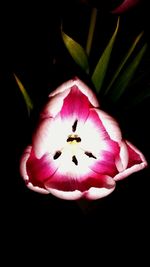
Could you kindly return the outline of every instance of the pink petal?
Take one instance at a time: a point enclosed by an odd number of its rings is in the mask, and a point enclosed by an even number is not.
[[[88,98],[90,103],[95,107],[98,107],[99,105],[99,104],[95,95],[91,89],[77,77],[75,77],[75,78],[63,83],[61,86],[60,86],[49,95],[51,97],[52,97],[57,94],[60,93],[64,92],[64,91],[69,89],[73,87],[74,85],[77,86],[80,91]]]
[[[40,193],[46,194],[49,193],[47,189],[41,188],[37,186],[32,185],[32,183],[30,181],[30,177],[28,176],[27,167],[27,162],[31,154],[32,148],[31,146],[28,146],[25,150],[21,158],[20,167],[20,173],[22,177],[25,181],[26,185],[28,188]]]
[[[99,130],[99,134],[101,135],[101,138],[103,135],[103,139],[105,139],[109,138],[109,136],[101,120],[100,119],[98,112],[97,114],[97,109],[93,108],[89,110],[91,111],[90,112],[88,117],[88,121],[86,123],[90,122],[94,125],[92,126],[97,129],[98,132]],[[85,125],[84,128],[86,125],[85,123]]]
[[[35,152],[35,156],[39,159],[46,153],[47,149],[49,146],[50,141],[50,137],[51,129],[53,125],[53,118],[49,118],[49,119],[42,120],[39,124],[39,125],[33,136],[33,147]]]
[[[65,90],[61,92],[61,91],[56,94],[55,94],[52,96],[51,97],[47,104],[44,108],[41,114],[41,118],[48,118],[53,117],[53,118],[61,111],[64,101],[64,100],[70,92],[71,88],[71,87]]]
[[[62,93],[71,89],[71,87],[75,85],[76,81],[76,79],[72,79],[67,81],[62,84],[49,94],[49,97],[52,97],[58,94]]]
[[[103,111],[99,110],[100,109],[95,109],[95,110],[97,113],[104,127],[108,134],[111,139],[117,142],[121,141],[122,137],[120,129],[118,124],[116,120],[112,117]]]
[[[44,154],[49,153],[54,154],[56,151],[61,150],[66,142],[67,137],[69,133],[70,131],[71,133],[71,122],[69,122],[69,120],[62,122],[61,118],[57,115],[55,119],[51,118],[44,119],[39,122],[39,124],[33,136],[33,147],[35,154],[35,155],[39,160]]]
[[[117,7],[117,8],[112,11],[112,13],[121,13],[125,12],[129,9],[133,7],[137,4],[138,4],[139,0],[124,0],[122,4]]]
[[[100,120],[98,115],[94,108],[90,109],[88,118],[84,124],[82,124],[81,133],[79,131],[80,138],[81,136],[82,141],[81,145],[84,150],[93,152],[95,155],[101,151],[107,149],[107,144],[106,140],[110,139],[103,125]]]
[[[120,148],[119,147],[117,142],[110,139],[109,133],[108,133],[112,127],[112,131],[117,129],[116,128],[116,127],[110,124],[110,129],[106,129],[103,124],[96,109],[94,108],[90,109],[90,110],[88,118],[83,126],[83,132],[82,130],[80,135],[80,132],[79,134],[81,137],[82,141],[82,145],[83,149],[88,150],[96,154],[99,153],[104,150],[107,151],[112,152],[114,155],[119,153]],[[113,135],[115,135],[113,132],[111,136],[115,138]],[[82,139],[82,136],[82,135],[84,131],[84,135]],[[120,132],[120,131],[117,127],[119,134]]]
[[[68,191],[70,192],[58,190],[56,189],[48,188],[49,192],[50,193],[59,198],[66,200],[76,200],[81,198],[83,194],[83,193],[77,190],[73,191]]]
[[[99,160],[95,161],[95,164],[94,164],[90,167],[93,171],[104,175],[109,175],[107,176],[113,177],[118,173],[115,163],[115,154],[112,153],[107,151],[103,151],[101,156]]]
[[[134,146],[129,142],[127,140],[126,143],[128,151],[128,163],[127,168],[115,176],[114,179],[116,181],[123,179],[128,176],[135,172],[139,171],[146,167],[147,166],[147,162],[145,158],[141,152]]]
[[[29,179],[27,172],[26,164],[28,159],[30,156],[32,148],[32,146],[28,146],[24,151],[21,158],[20,163],[20,173],[22,177],[25,181],[28,181]]]
[[[120,146],[120,153],[117,155],[116,160],[116,166],[119,172],[121,172],[127,168],[129,158],[127,145],[126,144],[124,141],[121,141]]]
[[[83,94],[88,97],[89,100],[93,107],[99,107],[99,103],[95,95],[91,89],[84,83],[80,80],[81,79],[76,78],[76,85]]]
[[[112,185],[112,188],[91,188],[86,192],[84,194],[84,198],[88,199],[89,200],[96,200],[107,196],[113,192],[115,188],[115,183],[113,187]]]
[[[77,190],[78,191],[83,192],[87,191],[92,187],[102,188],[104,187],[109,189],[110,188],[115,185],[113,184],[115,183],[112,178],[106,175],[100,174],[101,173],[96,173],[91,171],[83,177],[76,177],[72,175],[69,174],[63,175],[58,171],[56,171],[53,176],[49,177],[49,179],[45,182],[45,186],[47,189],[48,190],[55,189],[60,191],[69,192],[73,192]]]
[[[27,161],[26,164],[26,171],[28,175],[29,179],[29,182],[35,186],[37,186],[43,188],[44,188],[44,184],[49,178],[51,176],[55,173],[58,168],[59,167],[55,164],[53,159],[52,156],[48,155],[44,155],[41,159],[37,159],[35,156],[34,152],[32,149],[30,156]]]
[[[64,103],[60,112],[62,119],[66,119],[69,117],[73,117],[77,119],[79,119],[79,118],[84,121],[87,119],[89,113],[89,109],[91,106],[91,104],[86,96],[80,91],[76,85],[74,85],[71,89],[70,93],[68,95],[64,100]]]
[[[48,189],[50,193],[59,198],[67,200],[77,200],[83,198],[90,200],[94,200],[102,198],[110,194],[115,188],[115,184],[114,182],[112,187],[108,189],[109,188],[97,188],[93,187],[88,190],[89,191],[81,192],[77,190],[69,192],[59,190],[50,188]]]
[[[43,188],[36,186],[35,186],[31,183],[29,182],[26,184],[27,188],[28,188],[33,191],[38,193],[45,194],[49,194],[49,191]]]
[[[139,164],[143,163],[147,165],[146,159],[145,158],[141,152],[133,145],[128,141],[126,141],[126,143],[128,150],[129,155],[128,168],[133,166],[135,164]]]

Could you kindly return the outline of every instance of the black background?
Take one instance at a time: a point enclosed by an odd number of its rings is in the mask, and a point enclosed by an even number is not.
[[[12,2],[1,6],[1,29],[0,68],[1,113],[2,131],[1,144],[5,151],[0,153],[4,161],[1,168],[2,222],[2,234],[4,238],[2,244],[6,253],[5,260],[9,259],[8,254],[16,262],[20,262],[19,255],[21,255],[21,263],[31,255],[34,259],[51,260],[73,263],[82,255],[84,259],[99,259],[99,265],[103,259],[105,263],[109,260],[120,263],[119,254],[123,261],[146,260],[147,252],[147,243],[149,239],[149,181],[150,175],[149,168],[134,174],[122,181],[118,182],[115,190],[109,197],[88,203],[81,203],[61,200],[49,195],[41,195],[26,188],[19,173],[19,161],[23,150],[31,140],[31,135],[37,120],[39,112],[46,100],[49,92],[62,82],[75,75],[87,80],[85,76],[71,59],[62,42],[60,32],[60,26],[62,22],[64,30],[84,46],[87,34],[87,27],[90,15],[90,5],[86,5],[84,1],[61,2],[57,1],[46,4],[42,2],[33,4],[22,1],[18,3]],[[120,123],[125,136],[140,149],[150,163],[150,144],[149,140],[150,132],[149,127],[150,103],[148,98],[137,106],[128,110],[119,107],[119,112],[116,106],[111,108],[112,114],[116,116]],[[142,5],[122,15],[122,30],[120,34],[120,47],[116,49],[118,59],[130,40],[144,28],[145,38],[149,45],[149,14],[146,3],[144,0]],[[110,5],[101,5],[99,9],[99,15],[94,42],[93,57],[92,65],[98,53],[101,52],[116,23],[116,17],[110,13]],[[30,119],[28,117],[25,104],[13,77],[13,73],[17,74],[34,100],[35,109]],[[149,47],[142,64],[143,71],[150,69]],[[149,82],[147,76],[145,81],[138,85],[142,87]],[[105,109],[110,111],[109,106],[105,105]],[[90,265],[95,266],[94,261]]]

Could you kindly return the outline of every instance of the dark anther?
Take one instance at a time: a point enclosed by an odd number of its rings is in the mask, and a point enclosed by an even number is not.
[[[75,121],[72,127],[72,131],[75,132],[77,127],[78,120],[75,120]]]
[[[78,161],[76,157],[74,155],[72,158],[72,163],[73,161],[75,165],[78,165]]]
[[[80,142],[81,142],[81,138],[77,136],[71,137],[73,136],[69,136],[67,140],[67,142],[71,142],[75,140],[77,143]]]
[[[61,153],[61,151],[56,151],[55,155],[53,157],[54,161],[55,160],[60,157]]]
[[[89,158],[90,157],[97,159],[96,158],[91,152],[85,152],[85,156],[86,154]]]

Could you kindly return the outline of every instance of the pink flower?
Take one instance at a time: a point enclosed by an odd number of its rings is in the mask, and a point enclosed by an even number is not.
[[[112,11],[112,13],[121,13],[125,12],[129,9],[133,7],[138,4],[140,0],[124,0],[121,4]]]
[[[92,91],[77,77],[64,83],[49,95],[50,98],[41,115],[38,127],[33,136],[32,146],[28,146],[22,155],[20,167],[21,174],[28,188],[41,193],[50,193],[62,199],[75,200],[83,197],[92,200],[101,198],[109,194],[115,189],[116,181],[123,179],[129,175],[146,167],[147,163],[142,153],[129,142],[122,139],[121,132],[117,123],[113,118],[103,111],[99,109],[98,101]]]

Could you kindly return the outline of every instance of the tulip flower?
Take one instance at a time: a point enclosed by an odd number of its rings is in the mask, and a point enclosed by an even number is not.
[[[49,95],[49,100],[41,113],[38,126],[33,135],[32,145],[28,146],[25,150],[21,158],[20,169],[21,174],[28,188],[41,193],[50,193],[62,199],[73,200],[84,198],[92,200],[98,199],[106,196],[112,192],[115,188],[116,182],[136,172],[141,170],[147,166],[146,160],[142,153],[128,141],[123,139],[120,128],[116,120],[99,108],[99,104],[95,95],[91,89],[76,77],[64,83]]]
[[[89,6],[95,7],[100,9],[104,8],[108,10],[112,5],[117,5],[115,8],[112,12],[114,13],[118,13],[119,14],[125,12],[129,10],[135,6],[140,2],[142,1],[140,0],[122,0],[122,1],[118,6],[117,4],[117,1],[113,0],[112,1],[108,0],[110,1],[104,0],[106,1],[92,0],[82,0],[78,1],[82,3],[85,4],[85,3],[91,5]]]
[[[120,5],[113,10],[113,13],[118,13],[119,14],[125,12],[129,9],[133,7],[138,4],[140,0],[124,0]]]

